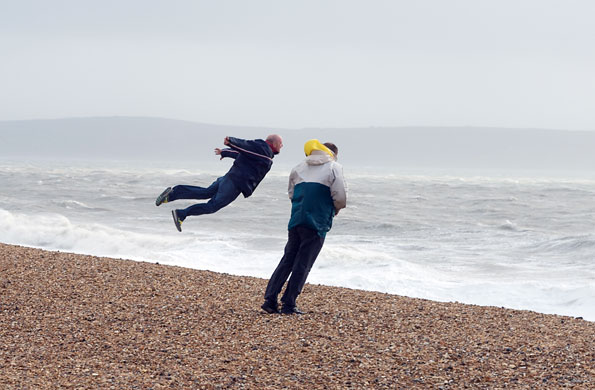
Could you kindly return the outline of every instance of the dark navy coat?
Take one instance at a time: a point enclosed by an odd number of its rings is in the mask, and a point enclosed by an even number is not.
[[[231,149],[224,149],[221,153],[221,157],[227,157],[234,158],[235,162],[226,175],[231,179],[238,189],[240,189],[244,197],[249,197],[271,168],[274,155],[272,150],[268,144],[262,139],[251,140],[229,137],[230,145]]]

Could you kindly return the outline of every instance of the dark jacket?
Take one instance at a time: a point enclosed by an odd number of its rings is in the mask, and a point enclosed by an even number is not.
[[[227,157],[234,158],[235,162],[226,175],[232,180],[245,197],[249,197],[271,168],[274,155],[269,145],[263,139],[251,140],[246,140],[238,138],[229,137],[230,145],[231,149],[224,149],[221,153],[221,157]]]

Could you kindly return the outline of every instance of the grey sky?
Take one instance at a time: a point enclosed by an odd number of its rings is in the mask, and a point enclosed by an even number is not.
[[[116,115],[156,116],[211,123],[298,128],[308,127],[405,126],[411,125],[529,127],[585,130],[595,130],[595,1],[502,0],[328,1],[237,0],[189,1],[106,0],[102,1],[0,0],[0,120]]]

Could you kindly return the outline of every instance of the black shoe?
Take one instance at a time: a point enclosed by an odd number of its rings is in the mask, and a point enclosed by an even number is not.
[[[266,300],[261,306],[262,309],[266,312],[270,314],[279,313],[279,311],[277,303]]]
[[[155,202],[156,206],[159,206],[164,203],[168,203],[169,199],[168,198],[169,194],[173,191],[172,187],[168,187],[157,197]]]
[[[301,311],[296,307],[294,305],[293,307],[289,307],[284,305],[281,310],[281,314],[286,314],[290,315],[294,314],[301,315],[305,313]]]
[[[181,225],[183,221],[179,218],[177,214],[177,210],[172,210],[172,214],[174,222],[176,227],[179,232],[182,232]]]

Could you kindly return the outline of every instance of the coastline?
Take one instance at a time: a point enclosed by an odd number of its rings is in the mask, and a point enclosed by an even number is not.
[[[113,259],[0,244],[0,384],[2,388],[185,388],[337,388],[548,388],[571,387],[577,389],[595,388],[595,323],[576,318],[517,310],[455,303],[443,303],[374,292],[307,284],[297,304],[306,314],[302,316],[267,315],[259,309],[267,280],[129,260]]]

